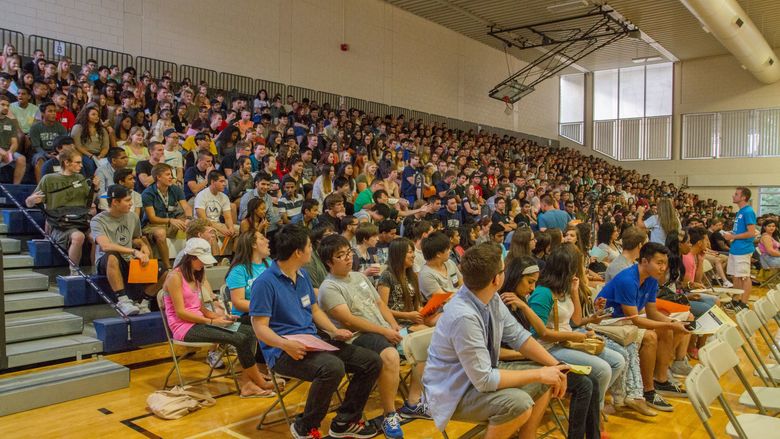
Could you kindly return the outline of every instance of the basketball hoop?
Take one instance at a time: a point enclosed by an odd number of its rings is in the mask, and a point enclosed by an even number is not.
[[[509,96],[504,95],[502,99],[507,107],[504,110],[504,111],[506,115],[511,115],[513,111],[513,105],[510,101],[510,100]]]

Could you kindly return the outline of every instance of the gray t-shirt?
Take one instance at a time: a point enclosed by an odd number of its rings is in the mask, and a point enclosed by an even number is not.
[[[456,284],[460,274],[458,269],[454,262],[448,260],[444,263],[447,270],[447,277],[427,265],[423,265],[418,275],[419,289],[425,300],[429,300],[434,292],[442,290],[449,293],[453,293],[457,291]]]
[[[318,301],[321,308],[327,312],[339,305],[346,304],[350,311],[354,316],[362,318],[372,323],[387,328],[391,327],[382,316],[378,303],[380,297],[368,278],[360,272],[350,272],[347,277],[341,278],[329,274],[319,287]],[[333,321],[339,328],[343,327],[339,322]],[[357,333],[352,341],[359,335]]]
[[[109,238],[112,243],[126,247],[131,248],[133,239],[141,238],[141,229],[139,217],[131,212],[117,217],[112,217],[108,211],[104,211],[95,216],[90,223],[91,235],[96,241],[99,236],[105,236]],[[99,245],[96,248],[95,260],[98,261],[105,253]],[[128,261],[132,258],[130,254],[122,254],[123,258]]]
[[[634,265],[622,254],[609,264],[605,273],[605,282],[608,282],[623,270]]]

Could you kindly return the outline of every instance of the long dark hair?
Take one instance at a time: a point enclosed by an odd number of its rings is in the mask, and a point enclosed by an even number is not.
[[[89,103],[83,107],[74,122],[82,127],[80,138],[83,143],[87,143],[90,139],[89,134],[89,113],[93,108],[97,113],[100,118],[100,110],[97,104],[93,103]],[[102,143],[104,135],[107,135],[105,128],[104,129],[100,122],[95,124],[96,133],[97,132],[101,143]]]
[[[255,213],[261,204],[266,204],[263,198],[258,197],[250,200],[247,206],[247,214],[246,218],[249,224],[250,231],[259,231],[258,226],[257,219]]]
[[[530,228],[520,228],[516,229],[512,237],[506,259],[508,264],[511,259],[526,257],[532,255],[532,250],[530,246],[530,242],[533,238],[533,233]]]
[[[547,287],[555,294],[569,295],[572,279],[578,273],[578,264],[580,264],[580,258],[574,246],[569,243],[565,243],[556,247],[547,258],[544,269],[541,274],[537,285]]]
[[[668,263],[669,271],[669,282],[675,282],[675,283],[684,279],[686,271],[682,260],[682,256],[679,249],[680,244],[686,242],[689,238],[687,233],[684,229],[679,231],[673,231],[667,235],[665,244],[669,251]]]
[[[508,259],[505,266],[504,275],[504,283],[499,291],[515,293],[517,286],[524,277],[529,275],[524,275],[522,271],[531,266],[537,265],[537,262],[532,256],[524,255]],[[522,312],[515,312],[515,310],[510,310],[519,323],[526,329],[530,329],[530,323]],[[526,302],[526,298],[518,295],[521,301]]]
[[[418,287],[418,283],[417,276],[412,267],[406,268],[405,262],[409,249],[414,249],[414,243],[410,240],[406,238],[396,238],[390,243],[388,251],[388,269],[394,276],[399,283],[403,293],[404,307],[405,311],[412,311],[418,309],[421,304],[421,296]]]
[[[615,229],[615,225],[609,222],[604,222],[606,223],[601,224],[597,233],[597,245],[604,243],[604,244],[611,245],[611,237]]]
[[[188,282],[194,282],[202,283],[204,277],[205,269],[202,269],[196,272],[192,267],[192,262],[197,259],[197,256],[193,256],[185,253],[178,267],[184,279]]]
[[[256,241],[256,235],[257,231],[240,234],[237,240],[235,249],[230,266],[225,278],[227,279],[228,276],[233,269],[238,266],[243,265],[247,274],[251,276],[253,271],[252,262],[253,248]]]

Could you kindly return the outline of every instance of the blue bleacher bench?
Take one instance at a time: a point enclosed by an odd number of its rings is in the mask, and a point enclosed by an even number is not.
[[[16,185],[12,184],[5,184],[4,186],[14,199],[18,201],[23,206],[25,206],[25,199],[33,193],[36,187],[34,184],[20,184]],[[12,200],[9,199],[5,193],[0,192],[0,207],[16,207]]]
[[[35,267],[44,267],[67,266],[68,263],[59,251],[56,250],[50,241],[43,239],[35,239],[27,241],[28,250],[33,260]]]
[[[146,314],[129,317],[132,337],[132,340],[127,340],[128,332],[126,322],[120,317],[113,317],[93,320],[94,326],[97,334],[97,338],[103,342],[103,353],[109,353],[118,352],[138,348],[147,345],[159,343],[166,341],[166,336],[164,331],[162,319],[159,311],[154,311]]]
[[[35,226],[35,225],[29,222],[23,212],[18,209],[2,210],[3,218],[3,222],[9,227],[7,232],[9,235],[18,234],[41,234]],[[39,210],[28,210],[29,213],[35,222],[41,227],[44,227],[45,219],[43,212]]]

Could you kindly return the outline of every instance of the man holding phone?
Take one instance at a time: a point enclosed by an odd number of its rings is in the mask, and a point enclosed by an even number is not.
[[[447,304],[434,330],[423,378],[427,402],[437,428],[443,431],[450,420],[488,424],[485,437],[489,439],[512,437],[519,431],[519,438],[533,438],[551,397],[562,397],[566,391],[568,365],[561,363],[546,351],[514,318],[496,293],[504,281],[504,268],[499,245],[488,242],[470,248],[460,261],[464,285]],[[506,363],[498,361],[501,344],[508,345],[533,362],[516,362]]]
[[[675,349],[686,337],[688,330],[685,322],[676,321],[661,313],[656,306],[656,294],[658,290],[658,279],[663,279],[667,270],[669,250],[663,245],[651,242],[643,245],[640,250],[638,263],[618,273],[611,281],[607,283],[598,295],[598,299],[606,299],[606,307],[614,309],[613,317],[628,317],[631,323],[642,329],[642,341],[640,351],[640,365],[643,382],[645,399],[648,405],[660,411],[672,411],[673,407],[664,400],[658,393],[682,397],[688,396],[679,386],[669,381],[669,367],[674,359]]]

